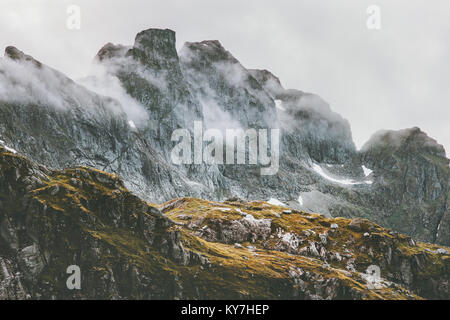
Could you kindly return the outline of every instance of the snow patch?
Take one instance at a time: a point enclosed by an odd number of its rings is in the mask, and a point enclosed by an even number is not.
[[[314,163],[313,164],[313,170],[321,176],[326,179],[330,181],[346,185],[350,185],[359,184],[358,182],[355,182],[349,179],[337,179],[330,176],[326,173],[324,171],[320,166]]]
[[[129,119],[128,123],[131,128],[136,129],[136,125],[135,125],[134,121],[130,120]]]
[[[362,168],[366,177],[370,175],[373,171],[374,170],[369,169],[363,165]]]
[[[282,206],[286,206],[286,205],[277,199],[275,198],[271,198],[266,202],[273,205]]]
[[[303,197],[302,199],[301,195],[299,195],[298,200],[297,200],[300,205],[303,206]]]
[[[6,150],[15,154],[18,153],[16,150],[9,147],[4,144],[6,143],[2,140],[0,140],[0,143]]]
[[[318,164],[313,163],[312,166],[314,171],[321,176],[326,179],[333,182],[345,185],[351,185],[368,184],[372,184],[373,182],[369,180],[360,182],[361,181],[356,181],[346,178],[339,179],[337,178],[332,177],[325,172]]]

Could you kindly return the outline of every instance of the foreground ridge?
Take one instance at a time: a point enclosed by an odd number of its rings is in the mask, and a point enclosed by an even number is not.
[[[365,219],[328,218],[260,201],[246,201],[237,198],[216,202],[192,198],[180,198],[158,205],[145,202],[127,190],[119,177],[96,169],[79,167],[58,171],[50,170],[0,146],[0,266],[0,299],[7,299],[230,299],[446,299],[450,298],[449,281],[449,248],[414,241],[409,237],[383,228]],[[71,265],[80,266],[82,278],[81,290],[68,290],[66,268]],[[369,265],[378,265],[381,271],[381,278],[373,289],[368,288],[366,271]]]

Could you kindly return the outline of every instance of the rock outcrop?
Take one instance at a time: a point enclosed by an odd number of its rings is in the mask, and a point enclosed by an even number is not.
[[[151,204],[140,199],[127,190],[119,176],[88,167],[79,167],[61,170],[52,170],[32,162],[20,155],[0,148],[0,299],[422,299],[446,299],[450,298],[449,281],[449,248],[414,241],[409,237],[383,228],[365,219],[325,218],[319,215],[269,204],[263,201],[249,201],[230,199],[224,202],[213,202],[191,198],[179,198],[160,205]],[[81,273],[81,289],[69,290],[66,284],[68,266],[79,266]],[[372,265],[376,265],[382,270],[379,278],[365,272]]]
[[[396,230],[409,234],[414,237],[432,242],[450,244],[450,213],[448,204],[449,198],[449,186],[450,176],[449,163],[443,147],[418,128],[396,131],[383,131],[376,134],[362,147],[361,154],[362,161],[372,170],[377,182],[374,196],[378,197],[375,203],[385,214],[386,221]]]

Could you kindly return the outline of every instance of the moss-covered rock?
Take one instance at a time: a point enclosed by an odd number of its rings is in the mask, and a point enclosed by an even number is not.
[[[145,202],[128,191],[119,177],[85,166],[55,172],[0,147],[0,298],[9,299],[264,299],[449,299],[449,249],[424,243],[416,243],[409,237],[388,230],[366,220],[334,219],[269,204],[265,202],[234,199],[223,202],[214,202],[191,198],[180,198],[158,205]],[[71,265],[78,265],[81,270],[81,290],[68,290],[66,268]],[[373,288],[368,284],[366,270],[372,264],[381,268],[381,277]]]

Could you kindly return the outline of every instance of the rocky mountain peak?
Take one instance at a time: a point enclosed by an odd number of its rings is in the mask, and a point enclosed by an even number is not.
[[[111,59],[117,57],[123,57],[130,48],[129,46],[119,45],[121,44],[117,45],[112,43],[107,43],[100,49],[95,58],[99,61],[101,62],[105,60]]]
[[[218,40],[206,40],[199,42],[186,42],[180,52],[180,54],[186,53],[186,51],[191,51],[190,56],[194,56],[209,63],[224,61],[232,63],[239,63],[230,52],[226,50]]]
[[[156,56],[161,57],[168,59],[178,59],[178,56],[175,45],[176,45],[176,39],[175,32],[169,29],[157,29],[151,28],[138,33],[135,38],[134,49],[138,49],[143,51],[148,57]]]
[[[406,232],[420,239],[447,244],[449,243],[448,233],[450,229],[450,217],[448,209],[448,182],[450,178],[449,161],[446,157],[444,148],[433,139],[416,127],[396,131],[388,130],[380,131],[373,135],[361,150],[362,159],[366,166],[372,168],[384,188],[375,196],[389,204],[388,198],[396,199],[400,210],[394,211],[390,208],[384,208],[387,212],[391,211],[388,215],[389,224],[401,232]],[[409,221],[416,221],[416,223],[408,225],[404,223],[406,215]]]
[[[405,150],[407,149],[412,151],[419,149],[444,158],[446,154],[444,147],[435,140],[429,136],[418,127],[414,127],[396,131],[392,130],[383,130],[375,133],[363,147],[362,150],[365,151],[388,148],[393,151],[400,149]]]
[[[180,59],[184,74],[197,93],[198,99],[208,107],[203,109],[207,120],[215,126],[220,126],[217,118],[225,118],[233,126],[270,128],[279,126],[275,113],[275,106],[271,96],[239,61],[216,40],[210,40],[199,42],[186,42],[180,52]]]
[[[176,126],[188,127],[192,119],[201,119],[201,115],[198,109],[198,105],[192,97],[182,73],[178,56],[175,45],[176,40],[174,31],[167,29],[156,29],[152,28],[137,33],[133,46],[119,45],[108,43],[99,50],[96,59],[105,67],[109,74],[117,78],[120,84],[126,92],[149,113],[142,115],[150,121],[159,124],[151,126],[143,125],[150,130],[150,140],[158,140],[158,147],[162,147],[160,141],[170,141],[170,134]],[[188,120],[186,114],[192,115]]]
[[[364,217],[424,241],[449,244],[450,218],[448,207],[448,160],[442,147],[417,128],[379,135],[370,142],[374,152],[357,152],[352,139],[350,124],[317,95],[294,89],[285,90],[277,77],[267,70],[248,70],[218,41],[187,42],[177,56],[175,48],[175,34],[172,30],[149,29],[139,33],[134,44],[129,46],[108,43],[98,52],[97,59],[108,71],[103,92],[79,84],[45,65],[36,69],[32,64],[15,62],[36,60],[12,47],[6,49],[6,59],[0,59],[0,143],[52,168],[64,168],[68,166],[86,165],[121,175],[129,189],[148,201],[157,202],[188,196],[217,201],[232,197],[254,200],[274,199],[291,207],[337,217]],[[278,174],[261,178],[257,165],[175,165],[170,158],[174,143],[170,138],[176,128],[192,129],[195,121],[202,121],[205,128],[224,130],[229,128],[280,129],[280,153]],[[132,118],[125,111],[133,104],[138,105]],[[111,95],[117,91],[122,98]],[[144,120],[140,123],[135,122],[137,117]]]
[[[263,69],[264,70],[254,69],[248,69],[249,73],[254,77],[267,92],[271,94],[274,99],[277,99],[277,96],[281,94],[284,90],[284,89],[278,77],[277,78],[274,74],[267,70]]]
[[[17,61],[27,61],[32,63],[37,67],[41,67],[42,63],[36,60],[31,56],[26,54],[15,47],[13,46],[9,46],[5,48],[5,57]]]

